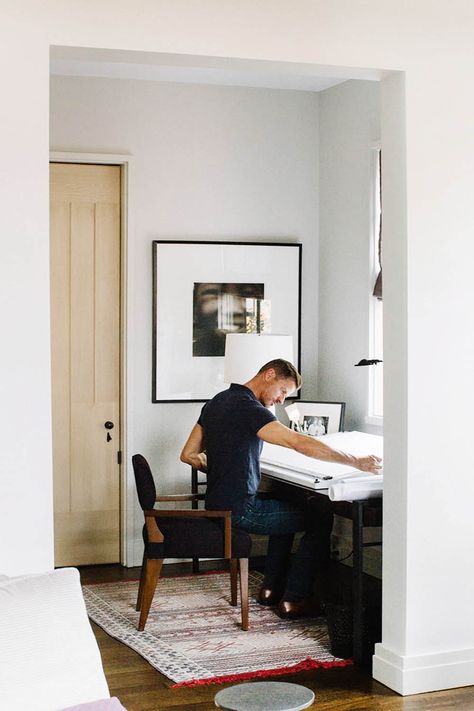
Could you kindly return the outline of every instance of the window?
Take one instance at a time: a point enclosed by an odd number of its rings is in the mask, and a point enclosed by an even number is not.
[[[371,274],[371,287],[369,297],[370,301],[369,358],[383,360],[383,304],[381,296],[381,266],[380,259],[381,237],[381,156],[380,147],[371,150]],[[382,424],[383,412],[383,362],[369,368],[368,416],[367,421],[372,424]],[[374,296],[374,284],[378,281],[380,288],[375,290],[380,296]]]

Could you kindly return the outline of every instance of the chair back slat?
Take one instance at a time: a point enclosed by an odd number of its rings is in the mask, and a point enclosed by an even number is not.
[[[156,497],[156,489],[153,477],[148,463],[144,456],[140,454],[135,454],[132,458],[132,462],[135,478],[138,497],[142,510],[150,510],[154,508]]]

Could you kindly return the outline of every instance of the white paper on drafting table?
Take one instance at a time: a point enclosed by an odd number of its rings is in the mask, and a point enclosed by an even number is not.
[[[264,443],[261,458],[261,467],[263,471],[285,481],[314,489],[327,489],[333,484],[344,479],[367,478],[367,474],[350,466],[313,459],[285,447]],[[331,447],[358,456],[373,454],[382,457],[383,453],[383,437],[360,432],[354,431],[335,433],[317,438]]]

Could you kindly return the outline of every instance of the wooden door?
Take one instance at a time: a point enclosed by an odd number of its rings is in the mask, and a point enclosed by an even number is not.
[[[120,166],[112,166],[52,163],[50,167],[52,366],[53,459],[54,482],[55,562],[57,566],[116,562],[120,560],[120,485],[118,456],[120,441]],[[112,423],[114,428],[106,429],[105,423]]]

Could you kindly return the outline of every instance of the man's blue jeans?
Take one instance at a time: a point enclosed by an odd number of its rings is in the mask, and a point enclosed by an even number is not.
[[[310,595],[316,576],[324,574],[328,566],[330,548],[329,544],[333,518],[331,513],[312,512],[310,508],[303,509],[292,503],[258,495],[248,503],[242,515],[232,515],[232,524],[250,533],[270,535],[268,545],[263,586],[267,588],[281,588],[283,591],[282,600],[294,601]],[[291,552],[294,534],[305,531],[290,565]]]

